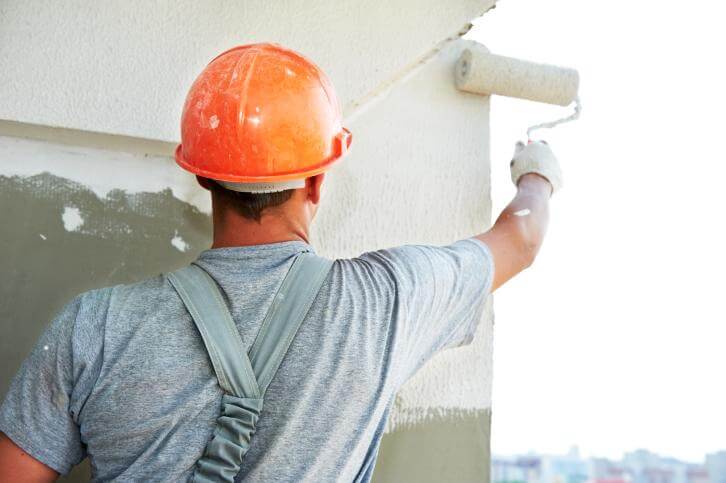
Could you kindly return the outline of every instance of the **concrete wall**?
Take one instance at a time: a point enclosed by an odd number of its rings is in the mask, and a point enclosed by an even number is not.
[[[481,231],[490,224],[488,99],[457,92],[452,83],[453,62],[465,42],[457,39],[471,20],[491,7],[492,0],[365,2],[320,1],[302,8],[301,2],[113,2],[102,5],[81,0],[58,3],[8,0],[0,4],[0,154],[1,248],[0,315],[0,394],[48,320],[74,294],[93,287],[130,281],[181,266],[210,244],[209,201],[190,176],[177,169],[169,155],[178,136],[178,120],[183,98],[192,79],[211,57],[230,46],[244,42],[272,40],[302,51],[325,68],[338,89],[354,139],[353,153],[332,171],[312,239],[321,255],[354,256],[363,251],[405,243],[446,243]],[[382,447],[375,478],[379,481],[480,481],[487,480],[491,382],[491,306],[472,346],[443,353],[416,375],[399,394]]]

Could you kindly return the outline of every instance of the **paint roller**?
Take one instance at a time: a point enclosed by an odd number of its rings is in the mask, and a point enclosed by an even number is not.
[[[529,127],[527,131],[528,140],[532,131],[544,128],[551,128],[563,123],[577,119],[582,111],[578,96],[579,74],[575,69],[546,64],[542,64],[493,54],[483,45],[473,42],[470,47],[464,50],[457,61],[455,68],[455,79],[457,88],[463,91],[481,95],[499,95],[564,106],[574,104],[574,113],[563,118]]]

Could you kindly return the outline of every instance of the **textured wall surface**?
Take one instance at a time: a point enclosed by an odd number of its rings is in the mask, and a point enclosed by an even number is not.
[[[90,288],[135,280],[185,264],[208,245],[210,238],[209,201],[192,177],[179,170],[168,155],[173,144],[151,145],[141,139],[176,140],[180,106],[191,79],[215,53],[242,41],[274,40],[305,52],[330,73],[346,109],[346,125],[355,133],[352,154],[330,172],[312,240],[320,254],[347,258],[368,250],[408,243],[444,244],[485,230],[490,224],[489,169],[489,98],[462,93],[453,88],[453,65],[465,42],[455,39],[464,25],[490,7],[491,1],[402,2],[319,2],[304,11],[287,2],[214,3],[218,8],[198,7],[192,2],[141,4],[133,1],[97,9],[94,3],[79,1],[38,9],[39,2],[6,1],[0,7],[0,118],[21,123],[0,123],[0,199],[3,203],[0,269],[6,275],[0,283],[0,392],[3,396],[10,378],[51,316],[74,294]],[[488,479],[492,316],[491,305],[471,346],[443,352],[422,369],[399,394],[383,444],[375,477],[377,481],[484,481]],[[34,127],[23,122],[81,130],[66,138],[46,127]],[[139,138],[99,137],[98,131]],[[451,450],[453,444],[467,451]]]
[[[204,66],[221,51],[241,43],[275,41],[308,55],[329,74],[347,111],[396,72],[432,49],[441,40],[458,35],[471,19],[484,13],[495,0],[398,0],[394,2],[322,0],[307,3],[292,0],[204,1],[185,0],[150,2],[142,0],[113,0],[105,3],[80,0],[49,2],[38,0],[3,0],[0,4],[0,119],[172,141],[178,139],[178,122],[186,89]]]
[[[352,158],[333,169],[327,195],[333,201],[321,206],[319,222],[316,226],[315,239],[322,253],[337,256],[353,256],[367,250],[409,243],[444,244],[482,232],[490,223],[489,175],[488,98],[461,93],[455,89],[452,79],[452,67],[466,41],[453,42],[373,103],[349,124],[355,138]],[[442,353],[418,374],[399,395],[397,409],[391,416],[391,426],[413,423],[446,409],[484,409],[490,407],[490,380],[480,377],[491,370],[490,330],[483,330],[471,346]]]

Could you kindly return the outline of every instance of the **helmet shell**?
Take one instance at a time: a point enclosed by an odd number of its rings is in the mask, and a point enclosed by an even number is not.
[[[211,61],[194,82],[186,98],[181,119],[181,142],[176,151],[176,161],[183,168],[197,175],[218,180],[240,183],[276,182],[304,178],[323,172],[346,154],[352,140],[351,132],[342,127],[340,104],[330,81],[316,65],[298,53],[275,44],[263,43],[238,46],[223,53]]]

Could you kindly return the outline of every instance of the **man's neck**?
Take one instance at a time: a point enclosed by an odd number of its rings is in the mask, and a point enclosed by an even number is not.
[[[307,227],[292,220],[272,215],[264,215],[259,222],[234,215],[219,216],[215,214],[214,219],[214,237],[212,248],[258,245],[276,243],[287,241],[302,241],[309,244]]]

